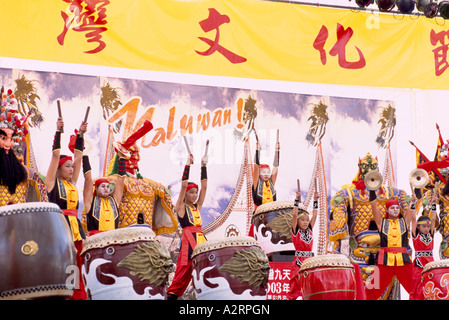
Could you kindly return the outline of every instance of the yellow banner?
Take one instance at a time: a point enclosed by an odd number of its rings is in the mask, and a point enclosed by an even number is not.
[[[3,42],[0,48],[0,56],[14,58],[170,72],[334,84],[447,90],[449,77],[448,63],[449,26],[443,25],[444,20],[405,16],[307,6],[290,3],[250,0],[229,0],[225,1],[203,0],[192,1],[160,0],[109,1],[93,0],[42,0],[38,1],[16,0],[2,3],[0,26],[3,31]]]

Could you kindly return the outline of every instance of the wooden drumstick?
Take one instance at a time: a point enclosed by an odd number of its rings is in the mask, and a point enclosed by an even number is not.
[[[207,156],[208,155],[209,141],[208,139],[206,142],[206,145],[205,152],[204,156]]]
[[[191,152],[186,136],[183,136],[183,137],[187,151],[188,151],[189,156],[190,158]]]
[[[62,118],[62,114],[60,100],[57,100],[58,116],[60,118]],[[59,132],[63,133],[64,132],[64,128],[62,127],[57,129],[59,129]]]
[[[300,181],[301,180],[297,179],[297,191],[300,192],[301,191],[300,188]],[[299,199],[300,201],[301,203],[301,195]]]
[[[90,106],[88,106],[86,111],[83,123],[85,123],[83,124],[87,123],[88,117],[90,110]],[[84,131],[82,131],[81,133],[80,131],[80,136],[83,137],[84,133]]]

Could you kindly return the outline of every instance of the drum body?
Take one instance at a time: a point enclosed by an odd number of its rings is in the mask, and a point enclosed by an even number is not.
[[[32,202],[28,203],[17,204],[0,207],[0,299],[30,299],[56,297],[67,298],[72,297],[76,277],[70,274],[78,274],[79,270],[76,266],[76,251],[71,233],[60,208],[56,204],[44,202]]]
[[[426,300],[449,300],[449,260],[442,260],[430,262],[425,266],[422,272],[423,292]]]
[[[266,297],[266,291],[270,267],[268,261],[268,257],[252,237],[230,237],[224,239],[208,241],[198,244],[192,254],[192,264],[193,270],[192,275],[193,285],[198,300],[264,300]]]
[[[346,256],[337,254],[327,254],[309,258],[304,261],[298,273],[300,286],[304,300],[356,300],[356,283],[355,279],[354,268]]]
[[[291,228],[293,204],[293,201],[275,201],[261,205],[257,208],[253,218],[254,232],[254,237],[258,243],[268,256],[276,252],[291,251],[295,252],[295,250],[291,237]]]
[[[83,259],[82,273],[85,279],[88,298],[94,300],[162,300],[165,296],[165,286],[168,280],[168,276],[174,267],[169,252],[162,244],[155,240],[155,235],[151,228],[142,226],[136,226],[101,232],[88,237],[85,241],[81,255]]]

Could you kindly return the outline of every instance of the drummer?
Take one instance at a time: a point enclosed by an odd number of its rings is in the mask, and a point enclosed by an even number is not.
[[[309,214],[304,206],[301,202],[301,192],[297,190],[293,210],[291,236],[296,251],[295,256],[292,262],[291,271],[291,277],[289,283],[289,291],[286,297],[290,300],[296,300],[301,294],[298,276],[298,272],[302,264],[302,262],[308,258],[313,256],[312,248],[313,246],[313,235],[312,233],[313,227],[316,221],[318,210],[318,202],[319,194],[315,190],[313,206],[312,217],[309,221]]]
[[[435,225],[437,212],[436,211],[436,194],[433,193],[432,203],[430,207],[431,209],[429,216],[422,214],[416,221],[416,213],[414,209],[416,198],[412,195],[411,203],[412,209],[411,211],[412,215],[411,224],[412,238],[415,251],[415,258],[413,262],[413,281],[412,292],[410,295],[410,300],[424,300],[422,277],[422,271],[427,263],[434,261],[433,255],[434,235]]]
[[[84,139],[82,133],[86,132],[88,123],[82,122],[78,132],[71,136],[69,148],[74,154],[74,159],[70,156],[60,154],[61,150],[61,135],[63,131],[64,125],[62,117],[58,117],[56,125],[57,127],[52,148],[52,156],[45,180],[45,185],[47,189],[49,202],[57,204],[62,210],[71,230],[75,246],[77,250],[77,263],[80,271],[82,266],[80,255],[83,241],[86,237],[84,231],[78,218],[78,209],[79,203],[78,192],[76,185],[81,168],[81,164],[84,146]],[[75,290],[72,299],[79,300],[77,299],[86,300],[86,295],[84,288],[82,278],[80,280],[80,289]],[[79,273],[81,278],[81,271]]]
[[[412,266],[410,258],[407,252],[408,240],[408,229],[412,214],[409,206],[404,214],[399,204],[398,200],[388,200],[386,203],[386,212],[384,218],[382,215],[378,206],[375,191],[370,191],[369,197],[373,215],[373,220],[376,224],[380,235],[380,249],[372,283],[367,283],[366,296],[367,300],[377,300],[387,288],[395,276],[407,292],[411,295],[412,289]]]
[[[124,182],[126,171],[126,160],[124,154],[117,150],[119,160],[118,177],[115,183],[114,189],[111,195],[110,190],[110,183],[108,179],[100,178],[93,183],[91,168],[88,155],[83,155],[83,171],[85,180],[83,193],[84,199],[83,217],[82,220],[83,226],[90,235],[100,232],[117,229],[119,220],[119,207],[122,197],[124,189]]]
[[[275,185],[277,177],[279,164],[280,146],[279,140],[276,144],[275,151],[275,156],[273,164],[273,170],[271,170],[268,164],[260,164],[260,145],[257,140],[253,174],[252,194],[254,205],[254,212],[257,208],[257,207],[263,204],[271,202],[276,201],[276,194]],[[254,227],[255,226],[251,225],[249,235],[252,236],[254,235]]]
[[[184,293],[191,280],[192,274],[192,264],[191,255],[197,244],[207,241],[202,231],[202,224],[200,212],[202,206],[205,198],[207,187],[207,172],[206,168],[207,160],[207,156],[204,156],[201,161],[201,190],[196,183],[188,182],[189,177],[190,167],[194,160],[193,154],[190,154],[186,163],[182,177],[181,189],[175,207],[178,217],[179,222],[183,230],[181,242],[181,246],[177,262],[175,275],[170,286],[167,290],[167,300],[175,300]]]

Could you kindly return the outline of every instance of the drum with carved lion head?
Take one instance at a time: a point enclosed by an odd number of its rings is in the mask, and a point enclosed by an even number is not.
[[[192,278],[193,284],[198,300],[264,300],[266,297],[266,291],[270,267],[268,261],[268,257],[252,237],[230,237],[226,238],[207,241],[197,245],[192,254],[192,265],[193,269]]]
[[[130,226],[123,228],[97,233],[87,238],[84,243],[81,255],[84,261],[82,270],[86,283],[86,289],[89,299],[96,300],[162,300],[166,297],[164,289],[169,275],[172,271],[173,265],[168,249],[155,239],[155,234],[148,226]]]
[[[294,254],[295,249],[291,237],[291,229],[293,205],[294,205],[293,201],[276,201],[260,205],[256,210],[253,217],[254,231],[254,237],[263,250],[266,252],[269,257],[275,253],[282,252]],[[288,261],[291,261],[293,256],[291,256]]]

